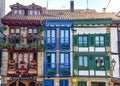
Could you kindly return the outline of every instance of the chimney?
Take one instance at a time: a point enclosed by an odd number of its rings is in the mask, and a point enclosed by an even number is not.
[[[74,1],[72,0],[70,2],[70,12],[74,12]]]

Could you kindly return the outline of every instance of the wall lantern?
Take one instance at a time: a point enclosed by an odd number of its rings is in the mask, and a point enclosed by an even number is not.
[[[113,71],[116,64],[116,62],[113,58],[111,62],[112,64],[112,69]]]

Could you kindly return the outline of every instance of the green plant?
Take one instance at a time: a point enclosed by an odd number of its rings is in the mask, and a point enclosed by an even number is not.
[[[37,46],[37,44],[35,43],[31,43],[30,46],[32,48],[36,48]]]
[[[7,26],[2,26],[1,25],[0,30],[6,30],[7,28]]]
[[[39,44],[38,47],[39,49],[44,50],[44,44]]]
[[[54,74],[56,72],[53,70],[48,70],[48,72],[46,73],[50,74]]]
[[[70,71],[68,70],[64,70],[63,69],[62,74],[70,74]]]
[[[9,42],[5,42],[4,47],[12,47],[12,44]]]
[[[38,26],[37,33],[41,33],[40,34],[44,31],[44,27],[39,27]]]
[[[0,45],[0,49],[1,49],[5,46],[4,45],[2,42]]]

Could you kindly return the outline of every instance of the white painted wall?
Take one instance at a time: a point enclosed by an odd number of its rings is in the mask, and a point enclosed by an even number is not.
[[[117,32],[117,28],[112,28],[110,29],[111,37],[111,52],[118,53],[118,45],[117,47],[118,43],[118,39]]]
[[[111,28],[110,33],[111,31],[111,52],[115,53],[118,53],[118,39],[117,28]],[[113,77],[119,78],[120,76],[119,72],[120,74],[119,67],[119,58],[118,54],[114,55],[116,54],[113,54],[112,57],[113,60],[113,57],[116,62],[116,64],[113,71]]]
[[[113,59],[113,57],[116,62],[116,64],[113,71],[113,77],[119,78],[120,77],[119,64],[119,59],[118,55],[112,55],[112,59]]]
[[[106,27],[101,27],[103,28],[99,27],[101,28],[75,28],[75,30],[77,30],[75,34],[84,34],[82,33],[87,34],[95,34],[96,33],[97,34],[102,33],[106,33]]]

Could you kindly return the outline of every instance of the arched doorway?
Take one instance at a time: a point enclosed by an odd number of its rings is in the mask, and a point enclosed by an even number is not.
[[[16,86],[16,82],[14,82],[9,85],[10,86]]]
[[[25,86],[25,84],[21,82],[19,82],[19,86]]]
[[[29,86],[35,86],[35,82],[30,82]]]

